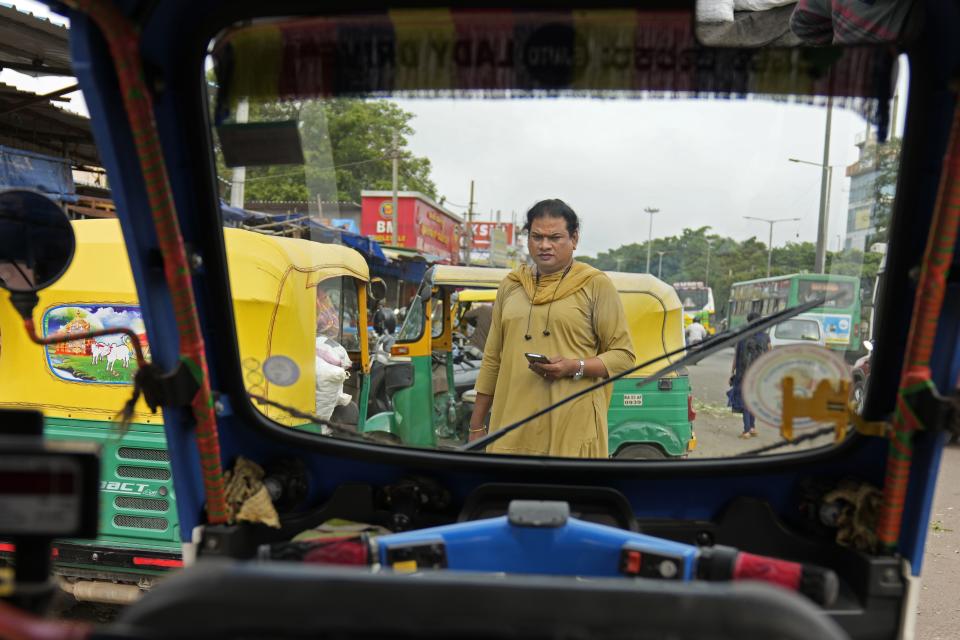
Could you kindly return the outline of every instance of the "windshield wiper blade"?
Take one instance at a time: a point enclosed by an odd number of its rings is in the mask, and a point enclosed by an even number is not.
[[[527,417],[483,437],[461,446],[461,451],[471,451],[482,449],[511,432],[563,405],[603,387],[646,367],[686,351],[687,355],[661,369],[638,384],[639,388],[681,368],[695,363],[744,337],[758,332],[812,309],[824,306],[830,298],[819,298],[781,311],[747,324],[739,329],[719,333],[693,346],[680,348],[644,362],[614,376],[610,376],[591,386],[569,396]]]

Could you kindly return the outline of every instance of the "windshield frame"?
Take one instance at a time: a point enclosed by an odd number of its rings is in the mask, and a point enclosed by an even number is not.
[[[609,460],[599,461],[564,458],[549,459],[509,455],[487,456],[466,456],[435,450],[421,450],[404,447],[393,447],[313,437],[287,429],[265,418],[248,402],[242,402],[234,409],[239,417],[257,426],[272,437],[298,447],[306,446],[315,452],[395,462],[415,461],[422,466],[448,468],[451,463],[463,468],[516,468],[539,469],[551,473],[562,470],[579,473],[588,470],[606,475],[699,474],[708,471],[730,471],[734,473],[749,473],[748,469],[771,469],[795,462],[804,463],[811,460],[843,455],[864,438],[855,435],[837,446],[809,451],[789,451],[771,456],[731,460],[722,458],[656,462],[629,460]],[[205,81],[195,82],[191,95],[196,108],[186,115],[193,119],[188,129],[193,132],[207,170],[202,177],[203,209],[210,212],[201,227],[211,232],[220,226],[219,207],[215,206],[216,177],[209,140],[211,131]],[[209,17],[192,35],[199,38],[180,58],[191,60],[195,67],[202,68],[209,42],[225,28],[242,20],[264,17],[262,5],[238,3],[228,9]],[[227,302],[226,306],[208,312],[217,315],[224,312],[230,320],[225,339],[235,339],[227,351],[237,353],[232,312],[229,308],[229,292],[222,290],[216,295]],[[222,237],[208,247],[221,259],[215,285],[226,281],[226,263]],[[270,7],[271,14],[299,15],[305,13],[301,5],[281,3]],[[238,356],[228,365],[235,381],[228,386],[234,390],[243,388]],[[901,208],[902,196],[898,193],[895,203],[895,214]],[[901,180],[908,172],[905,160],[901,165]],[[689,2],[678,2],[675,7],[689,10]],[[196,233],[186,233],[188,238]]]

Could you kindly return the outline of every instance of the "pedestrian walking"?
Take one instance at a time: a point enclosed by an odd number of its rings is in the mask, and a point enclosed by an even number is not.
[[[743,400],[742,387],[744,376],[751,365],[764,353],[770,349],[770,339],[766,331],[759,331],[741,340],[736,346],[731,375],[729,382],[730,386],[728,393],[728,404],[734,413],[741,413],[743,418],[743,431],[739,437],[744,439],[756,436],[755,421],[755,416],[749,412]],[[750,312],[747,318],[748,322],[752,322],[760,318],[760,314],[756,312]]]

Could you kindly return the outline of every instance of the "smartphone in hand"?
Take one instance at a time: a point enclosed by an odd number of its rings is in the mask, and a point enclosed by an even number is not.
[[[540,354],[528,352],[524,354],[527,360],[531,363],[546,364],[550,364],[550,360],[547,356]]]

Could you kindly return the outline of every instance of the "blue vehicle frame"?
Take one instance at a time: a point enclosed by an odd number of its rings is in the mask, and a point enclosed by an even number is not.
[[[746,497],[766,504],[776,516],[791,513],[796,488],[804,477],[841,477],[855,470],[858,477],[879,486],[884,482],[888,443],[882,439],[856,436],[830,450],[730,461],[641,462],[615,461],[599,464],[570,460],[539,460],[418,451],[318,438],[268,422],[247,400],[239,359],[213,165],[203,71],[208,42],[224,25],[268,11],[281,14],[303,11],[296,3],[219,2],[215,0],[171,0],[152,4],[142,30],[142,54],[151,71],[155,112],[184,243],[194,252],[193,284],[210,370],[210,381],[218,399],[218,429],[224,467],[240,455],[262,462],[278,457],[300,456],[311,479],[307,503],[320,504],[348,482],[387,485],[418,474],[448,488],[456,504],[483,483],[593,485],[622,492],[637,520],[653,522],[666,518],[692,522],[717,520],[731,502]],[[867,418],[883,418],[893,411],[914,293],[909,270],[922,260],[937,193],[956,96],[947,89],[960,58],[960,42],[954,25],[960,24],[960,8],[947,0],[927,0],[923,35],[907,48],[912,72],[901,170],[885,273],[875,334],[878,345],[864,411]],[[168,371],[178,363],[178,340],[170,294],[155,258],[158,242],[136,156],[126,117],[110,54],[99,30],[84,14],[67,10],[71,23],[71,44],[76,74],[90,110],[95,137],[110,179],[137,286],[154,362]],[[927,526],[945,433],[925,432],[917,434],[899,550],[914,576],[920,575]],[[194,528],[204,525],[204,492],[192,418],[182,407],[162,407],[173,472],[183,541],[190,544]],[[960,375],[960,284],[952,282],[946,297],[932,367],[937,388],[948,393]],[[145,3],[131,1],[119,3],[131,16],[138,13]],[[513,567],[522,570],[525,561],[517,559]]]

